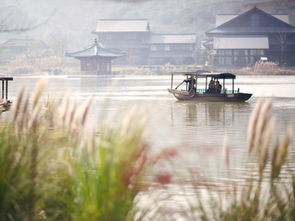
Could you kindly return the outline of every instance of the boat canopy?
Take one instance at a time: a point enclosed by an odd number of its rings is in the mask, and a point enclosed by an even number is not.
[[[199,78],[201,77],[205,78],[207,77],[211,77],[215,79],[234,79],[237,77],[234,74],[230,73],[217,73],[201,70],[197,71],[181,72],[175,72],[171,74],[177,74],[186,75],[195,76]]]

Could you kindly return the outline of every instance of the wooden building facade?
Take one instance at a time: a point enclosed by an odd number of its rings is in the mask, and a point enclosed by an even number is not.
[[[148,42],[147,42],[149,50],[149,64],[164,64],[168,63],[175,64],[193,64],[194,62],[193,55],[195,50],[196,40],[196,35],[189,33],[186,34],[182,33],[178,33],[174,34],[152,34]]]
[[[206,32],[209,39],[205,45],[211,52],[213,65],[218,66],[252,66],[263,57],[270,61],[277,62],[283,65],[295,65],[295,27],[289,24],[285,21],[277,16],[273,16],[255,7],[254,8],[240,15],[233,18]]]
[[[149,23],[147,19],[100,19],[97,23],[96,29],[93,33],[97,35],[99,41],[106,47],[114,50],[123,51],[127,54],[124,58],[117,60],[118,63],[121,59],[121,63],[142,64],[144,63],[147,57],[148,51],[147,45],[143,44],[150,38],[150,28]]]
[[[168,63],[181,64],[190,64],[194,62],[193,56],[195,48],[196,40],[195,34],[188,33],[166,34],[160,34],[151,32],[149,23],[147,19],[102,19],[97,22],[96,30],[92,33],[96,34],[100,42],[108,48],[120,51],[127,53],[125,57],[116,61],[116,63],[127,64],[164,64]]]
[[[83,50],[71,53],[67,53],[66,56],[72,57],[78,59],[80,62],[80,68],[82,73],[95,74],[110,74],[112,71],[111,64],[113,59],[123,56],[122,54],[116,53],[104,48],[102,45],[95,40],[94,44],[90,46],[90,47]]]

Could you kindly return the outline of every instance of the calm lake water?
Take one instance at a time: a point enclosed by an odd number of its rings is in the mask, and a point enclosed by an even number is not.
[[[54,76],[48,78],[48,83],[43,98],[60,98],[69,90],[72,94],[73,99],[77,99],[79,103],[83,103],[93,96],[92,110],[90,114],[90,123],[94,126],[99,125],[101,116],[108,115],[112,123],[117,123],[131,107],[136,106],[148,119],[145,132],[145,138],[152,146],[155,151],[170,147],[180,147],[189,146],[193,153],[183,155],[184,161],[187,166],[198,162],[203,165],[209,164],[214,165],[218,168],[222,157],[222,146],[225,135],[233,153],[232,163],[238,164],[246,151],[246,135],[249,116],[259,97],[273,97],[273,112],[277,120],[276,129],[281,136],[288,124],[295,129],[295,76],[238,76],[236,83],[236,88],[240,88],[240,91],[253,93],[253,97],[247,102],[241,103],[178,102],[172,95],[167,92],[167,88],[170,87],[170,76],[130,76],[106,78],[100,77],[78,77]],[[14,77],[14,81],[10,83],[9,97],[15,100],[18,91],[24,86],[29,91],[33,91],[35,85],[41,77],[27,77]]]

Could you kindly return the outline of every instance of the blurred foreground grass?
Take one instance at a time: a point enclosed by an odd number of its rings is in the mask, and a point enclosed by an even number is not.
[[[141,141],[142,126],[139,121],[133,122],[131,116],[126,121],[113,128],[102,127],[99,138],[94,137],[92,133],[85,131],[85,124],[90,102],[87,103],[80,108],[68,98],[53,102],[49,102],[45,105],[39,100],[44,86],[42,82],[37,85],[31,103],[29,97],[25,95],[24,90],[21,91],[12,111],[12,119],[8,127],[2,127],[0,131],[0,220],[132,220],[135,213],[135,197],[140,190],[140,181],[145,169],[147,147]]]
[[[161,220],[161,217],[166,217],[165,220],[222,220],[226,221],[231,220],[257,221],[276,220],[286,220],[290,221],[295,220],[295,175],[294,150],[290,149],[291,140],[293,136],[292,128],[288,127],[282,137],[278,136],[276,130],[276,119],[271,114],[272,100],[263,101],[258,100],[249,120],[248,133],[248,155],[238,168],[231,167],[231,163],[230,147],[225,139],[223,150],[225,169],[225,174],[219,179],[206,176],[206,171],[197,171],[188,169],[188,174],[185,179],[175,179],[174,175],[180,169],[171,167],[170,171],[165,171],[160,182],[164,191],[169,192],[165,202],[169,202],[181,195],[181,201],[175,201],[174,205],[166,208],[162,204],[156,217]],[[176,160],[181,150],[180,148],[165,150],[170,155],[169,160]],[[237,170],[239,175],[235,174]],[[178,190],[173,189],[172,186]]]
[[[249,172],[240,182],[230,178],[221,184],[211,183],[209,177],[195,180],[195,174],[191,174],[191,180],[173,179],[174,171],[155,171],[150,169],[164,161],[173,161],[181,149],[166,149],[152,156],[142,137],[144,126],[143,118],[132,112],[121,122],[112,127],[106,124],[101,124],[99,138],[91,131],[87,130],[86,123],[91,101],[87,102],[80,107],[67,96],[59,100],[42,103],[41,98],[44,83],[40,82],[36,87],[31,99],[22,89],[12,111],[12,121],[0,127],[0,220],[103,220],[107,221],[126,220],[295,220],[295,171],[288,158],[292,132],[289,128],[281,139],[274,132],[275,120],[271,115],[271,101],[263,102],[259,101],[254,109],[249,123],[248,144],[249,162],[246,166]],[[185,209],[171,197],[170,187],[177,188],[181,191],[188,187],[189,191]],[[231,177],[230,152],[226,142],[224,148],[225,163],[228,168],[229,177]],[[149,199],[153,196],[152,202],[144,207],[140,204],[140,199]],[[167,199],[175,208],[167,210],[158,208],[159,204],[167,207]]]

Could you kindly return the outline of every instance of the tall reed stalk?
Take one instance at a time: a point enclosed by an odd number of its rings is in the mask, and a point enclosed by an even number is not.
[[[180,151],[188,151],[188,149],[165,149],[155,156],[150,157],[148,145],[143,142],[142,135],[144,122],[133,111],[116,125],[111,127],[103,123],[99,129],[99,137],[87,129],[87,117],[91,103],[91,100],[80,106],[67,96],[59,100],[43,103],[41,98],[45,82],[39,82],[32,96],[26,95],[25,90],[21,90],[11,112],[11,121],[4,127],[0,129],[0,220],[10,221],[21,220],[33,221],[38,220],[71,220],[79,221],[100,220],[104,221],[129,220],[178,220],[169,214],[161,215],[161,209],[156,209],[157,205],[163,205],[166,201],[179,203],[168,197],[176,191],[168,188],[170,184],[179,184],[178,189],[184,193],[189,185],[189,198],[185,207],[179,207],[178,215],[187,220],[295,220],[295,173],[288,160],[289,147],[291,142],[292,132],[288,127],[283,137],[277,137],[275,130],[275,118],[271,116],[272,100],[258,102],[250,117],[248,132],[248,150],[249,160],[245,167],[249,172],[241,183],[231,179],[230,150],[226,141],[224,145],[224,157],[230,180],[221,184],[210,183],[210,181],[190,170],[191,176],[200,179],[189,182],[176,177],[177,173],[155,170],[155,176],[151,175],[150,165],[170,164]],[[142,192],[148,199],[152,192],[144,192],[146,184],[143,180],[151,179],[153,184],[150,189],[153,193],[154,204],[148,205],[152,212],[143,210],[138,203]]]
[[[40,100],[45,83],[39,82],[30,100],[31,95],[26,95],[25,90],[21,90],[11,113],[12,119],[7,126],[0,129],[0,220],[83,220],[133,220],[137,212],[135,198],[142,189],[142,180],[148,160],[147,154],[148,148],[142,141],[142,133],[143,125],[141,121],[134,122],[134,115],[127,117],[128,122],[119,122],[117,126],[111,127],[105,124],[100,129],[100,133],[98,137],[86,130],[86,123],[91,101],[87,102],[80,107],[67,96],[57,101],[50,101],[45,104]]]
[[[242,168],[243,177],[237,181],[230,164],[230,150],[226,141],[223,153],[228,176],[226,181],[210,182],[210,177],[202,177],[194,171],[190,171],[190,180],[184,181],[177,181],[175,176],[176,172],[171,168],[172,171],[168,172],[170,180],[166,179],[157,180],[158,183],[165,187],[163,191],[169,194],[168,184],[179,188],[180,192],[184,194],[185,203],[174,201],[178,205],[179,211],[169,211],[171,215],[175,213],[179,216],[173,219],[171,217],[163,220],[222,220],[226,221],[231,220],[257,221],[272,220],[286,220],[290,221],[295,220],[295,172],[291,165],[292,159],[290,147],[291,139],[293,135],[291,128],[287,128],[283,136],[278,138],[275,128],[276,122],[275,118],[271,115],[272,104],[272,100],[258,100],[258,101],[250,117],[248,129],[248,158],[245,165]],[[173,191],[170,197],[170,201],[173,201],[174,197]],[[172,159],[177,160],[177,154],[173,154]]]
[[[288,169],[289,165],[287,157],[289,152],[289,147],[291,142],[292,132],[291,128],[287,128],[282,138],[276,137],[275,124],[275,118],[271,116],[272,100],[265,101],[259,100],[250,117],[248,129],[248,150],[250,163],[247,164],[246,167],[250,173],[246,175],[245,181],[243,185],[234,182],[228,187],[233,190],[228,192],[229,196],[226,208],[212,211],[218,214],[219,220],[295,220],[295,204],[294,171]]]

